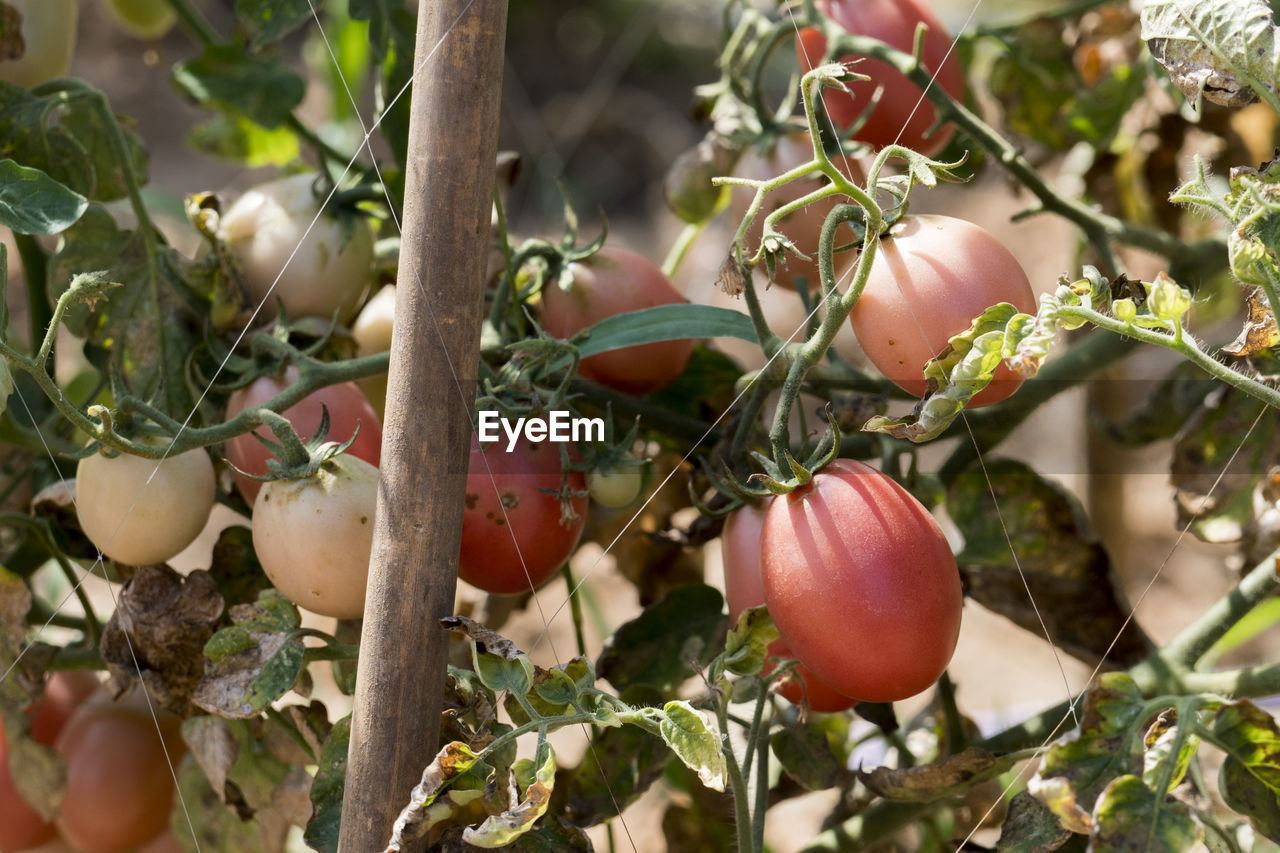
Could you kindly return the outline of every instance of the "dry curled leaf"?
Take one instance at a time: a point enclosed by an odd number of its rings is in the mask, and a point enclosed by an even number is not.
[[[941,797],[959,794],[981,781],[998,775],[1011,766],[1014,762],[996,756],[978,747],[969,748],[935,763],[903,768],[878,767],[869,772],[857,771],[858,778],[874,793],[889,799],[904,801],[933,801]]]
[[[183,714],[204,672],[203,646],[212,635],[223,610],[224,602],[211,576],[205,571],[195,571],[185,578],[171,569],[161,566],[140,566],[121,591],[117,609],[103,632],[100,651],[117,688],[125,689],[139,677],[150,696],[165,708]]]
[[[1242,106],[1257,100],[1258,94],[1251,86],[1261,86],[1273,94],[1277,89],[1277,54],[1276,31],[1270,7],[1265,0],[1146,0],[1142,10],[1142,35],[1152,55],[1166,70],[1177,87],[1194,104],[1202,94],[1209,101],[1224,106]]]
[[[1261,288],[1254,288],[1247,294],[1248,316],[1240,334],[1233,342],[1222,347],[1221,351],[1229,355],[1240,357],[1247,357],[1270,348],[1280,342],[1280,331],[1277,327],[1277,321]]]
[[[490,654],[495,655],[506,661],[513,661],[523,654],[510,640],[478,622],[467,617],[457,615],[440,619],[443,628],[462,632],[476,644],[477,654]]]

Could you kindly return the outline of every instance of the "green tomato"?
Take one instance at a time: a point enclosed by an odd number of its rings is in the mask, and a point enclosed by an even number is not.
[[[640,495],[644,481],[644,466],[628,466],[615,468],[606,468],[590,471],[587,475],[587,487],[592,499],[603,506],[611,508],[620,508],[632,504]]]
[[[78,11],[78,0],[4,0],[20,16],[19,39],[0,31],[0,57],[16,56],[16,58],[0,58],[0,80],[28,88],[68,73],[75,46]]]
[[[162,37],[170,30],[177,20],[176,12],[166,0],[109,0],[108,8],[118,25],[129,34],[139,39],[152,40]]]

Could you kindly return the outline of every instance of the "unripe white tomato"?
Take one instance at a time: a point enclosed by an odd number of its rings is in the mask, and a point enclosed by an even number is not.
[[[146,565],[162,563],[178,554],[195,540],[208,520],[216,494],[215,473],[208,454],[202,448],[157,460],[126,454],[110,457],[98,453],[80,460],[77,469],[75,498],[80,522],[86,535],[108,558],[129,565]]]
[[[309,316],[328,318],[336,312],[341,323],[350,320],[370,284],[373,259],[373,234],[366,220],[358,219],[345,243],[342,224],[332,216],[320,212],[320,201],[313,192],[316,174],[304,173],[262,184],[244,193],[221,217],[218,233],[240,263],[249,297],[271,315],[281,300],[291,320]]]
[[[294,604],[319,614],[341,618],[362,617],[371,550],[377,497],[378,469],[363,460],[345,453],[327,461],[313,477],[268,482],[259,493],[253,508],[252,531],[254,546],[263,569],[275,587]]]
[[[22,55],[15,59],[0,59],[0,79],[27,88],[68,73],[75,47],[78,10],[78,0],[4,0],[22,16],[20,31],[24,47]],[[0,56],[8,55],[0,51]]]
[[[394,285],[386,285],[370,298],[360,312],[352,326],[352,334],[358,346],[358,355],[363,356],[389,351],[391,346],[394,318],[396,293]]]

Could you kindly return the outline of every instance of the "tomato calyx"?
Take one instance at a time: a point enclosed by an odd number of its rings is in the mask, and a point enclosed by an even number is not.
[[[327,441],[330,425],[328,407],[322,403],[320,424],[315,434],[305,442],[299,437],[291,422],[282,415],[265,408],[255,409],[250,418],[268,426],[279,441],[273,441],[255,432],[253,436],[274,455],[265,462],[269,473],[258,475],[241,470],[228,461],[228,465],[238,474],[256,482],[301,479],[313,476],[328,462],[348,450],[359,435],[359,424],[351,437],[343,442]]]

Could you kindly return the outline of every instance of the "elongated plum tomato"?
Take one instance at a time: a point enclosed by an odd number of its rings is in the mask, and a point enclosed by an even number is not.
[[[72,846],[87,853],[126,853],[155,837],[167,827],[174,790],[173,771],[185,750],[180,733],[181,721],[177,716],[158,710],[154,719],[150,710],[126,705],[90,703],[81,707],[68,722],[54,746],[67,760],[67,787],[56,823],[60,833]]]
[[[225,241],[241,265],[249,297],[272,317],[279,299],[292,319],[310,316],[329,318],[336,312],[340,322],[347,322],[355,312],[371,282],[374,243],[371,229],[363,217],[354,220],[348,233],[340,221],[322,210],[314,190],[316,174],[303,173],[262,184],[244,193],[221,217],[217,236]]]
[[[810,204],[782,218],[776,229],[792,242],[799,251],[809,256],[809,260],[787,253],[776,263],[774,284],[795,291],[797,277],[804,276],[809,291],[816,292],[820,286],[818,252],[821,230],[827,216],[836,205],[851,200],[841,195],[832,195]],[[753,147],[745,152],[733,170],[734,176],[757,180],[770,179],[810,161],[815,154],[808,134],[788,134],[775,140],[770,148],[762,150]],[[763,204],[744,237],[744,250],[753,254],[761,241],[766,216],[822,187],[826,179],[806,179],[791,181],[766,195]],[[736,225],[746,215],[755,191],[746,187],[733,187],[730,208],[731,221]],[[862,163],[853,157],[839,157],[832,162],[855,184],[861,185],[867,180]],[[853,240],[853,232],[845,225],[836,232],[836,248]],[[838,270],[843,253],[837,253],[834,259]]]
[[[926,136],[937,119],[936,109],[913,82],[884,62],[866,57],[843,56],[841,62],[859,59],[853,70],[872,79],[846,83],[852,95],[829,89],[823,93],[824,104],[831,119],[842,128],[849,128],[867,108],[878,87],[884,87],[881,97],[864,122],[853,137],[878,149],[895,142],[930,156],[943,149],[954,131],[949,124]],[[925,0],[816,0],[817,8],[850,33],[873,37],[903,52],[911,53],[917,25],[923,22],[928,28],[924,41],[923,58],[925,67],[938,73],[935,83],[956,99],[963,99],[965,88],[963,71],[951,47],[951,39]],[[802,72],[820,65],[828,47],[824,35],[813,27],[802,29],[796,45]]]
[[[3,729],[0,726],[0,851],[22,851],[35,848],[54,837],[56,829],[52,822],[46,822],[20,797],[11,773],[8,750]],[[52,746],[76,706],[96,690],[99,683],[91,674],[83,672],[55,673],[50,679],[43,694],[27,712],[30,718],[30,733],[33,740],[45,746]]]
[[[252,539],[263,570],[276,588],[294,604],[319,614],[343,619],[360,618],[363,614],[378,492],[378,468],[349,454],[342,454],[324,463],[315,475],[303,478],[271,481],[262,488],[253,506]]]
[[[546,331],[555,337],[565,339],[608,317],[666,304],[687,302],[659,268],[642,256],[628,250],[607,246],[587,259],[569,264],[572,280],[568,290],[549,282],[542,290],[542,321]],[[628,394],[641,395],[652,393],[666,387],[681,375],[692,353],[693,340],[681,339],[627,347],[590,356],[579,362],[579,373],[584,377]]]
[[[27,88],[68,73],[76,44],[78,8],[78,0],[6,0],[8,6],[21,16],[20,32],[22,49],[19,54],[17,50],[0,49],[0,56],[17,56],[12,59],[0,59],[0,79]],[[0,39],[0,46],[13,49],[18,46],[9,34]]]
[[[303,440],[309,439],[319,428],[323,410],[327,408],[330,424],[328,440],[344,442],[356,434],[356,439],[347,452],[376,466],[380,463],[381,423],[368,399],[355,384],[348,382],[319,389],[282,413]],[[298,380],[297,367],[290,366],[280,376],[264,376],[231,394],[228,400],[227,419],[231,419],[247,408],[262,405]],[[267,461],[273,454],[252,434],[245,434],[229,440],[226,447],[227,460],[236,468],[250,474],[267,474]],[[237,489],[251,506],[255,501],[263,483],[236,474]],[[275,439],[268,426],[262,425],[254,431],[271,441]]]
[[[761,569],[765,600],[781,635],[799,660],[834,690],[862,701],[886,702],[907,698],[929,687],[947,667],[958,639],[962,606],[961,580],[949,546],[936,521],[919,502],[889,477],[859,462],[838,458],[816,474],[810,483],[771,501],[760,535]]]
[[[216,494],[215,474],[208,454],[202,448],[157,460],[122,453],[112,458],[98,452],[79,461],[77,468],[75,499],[80,522],[84,533],[108,558],[129,565],[143,565],[163,563],[179,553],[195,540],[207,522]]]
[[[764,505],[745,506],[731,514],[726,520],[722,535],[722,550],[725,578],[725,589],[731,622],[735,625],[743,610],[765,604],[761,567],[760,535],[765,515]],[[800,663],[792,672],[794,676],[782,682],[778,692],[796,705],[806,700],[813,710],[821,712],[839,712],[853,707],[858,701],[835,691]],[[768,656],[791,660],[794,656],[784,640],[779,639],[768,646]],[[763,674],[768,674],[774,667],[767,663]]]
[[[468,469],[458,577],[486,592],[502,594],[523,593],[544,583],[575,551],[585,525],[587,501],[582,495],[585,480],[580,472],[568,472],[567,483],[561,462],[559,445],[551,442],[531,443],[521,438],[509,453],[503,440],[482,449],[473,437]],[[564,485],[577,494],[570,498],[568,506],[563,505],[558,492]]]
[[[1010,302],[1021,312],[1035,314],[1037,305],[1027,277],[1017,259],[990,232],[964,220],[938,215],[906,216],[889,230],[888,239],[882,239],[864,290],[849,316],[852,327],[867,356],[884,375],[912,395],[923,396],[927,386],[922,374],[925,363],[945,348],[950,337],[968,330],[974,318],[996,303]],[[1024,380],[1001,362],[991,383],[971,400],[970,409],[992,404],[1007,398]]]

